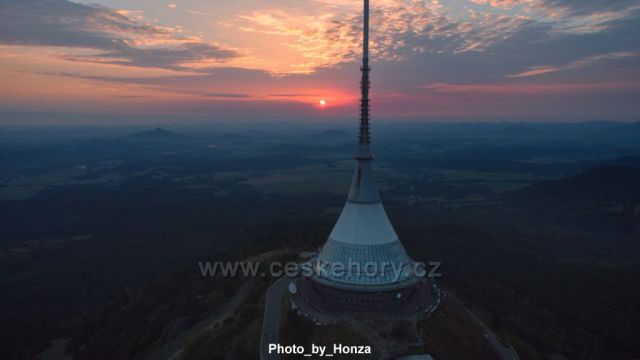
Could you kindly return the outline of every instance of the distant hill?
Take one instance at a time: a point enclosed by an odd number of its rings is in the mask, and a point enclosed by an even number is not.
[[[161,128],[157,128],[153,130],[139,132],[129,136],[126,139],[128,140],[150,142],[157,142],[176,141],[183,140],[187,137],[170,131],[165,130]]]
[[[334,139],[353,139],[355,135],[351,133],[343,130],[337,129],[327,129],[313,135],[313,137],[319,138]]]
[[[236,133],[222,133],[215,138],[218,140],[224,142],[232,143],[247,142],[251,140],[252,139],[248,136],[243,135]]]
[[[310,134],[305,138],[311,143],[318,144],[341,144],[347,142],[355,144],[357,140],[357,134],[347,131],[339,129],[328,129],[314,133]]]
[[[596,167],[574,176],[552,181],[541,182],[507,194],[507,198],[518,200],[529,199],[533,201],[539,200],[578,201],[583,200],[632,202],[636,203],[640,202],[640,167],[636,166],[610,165]]]
[[[640,156],[625,156],[609,161],[604,165],[614,165],[630,167],[635,167],[640,168]]]

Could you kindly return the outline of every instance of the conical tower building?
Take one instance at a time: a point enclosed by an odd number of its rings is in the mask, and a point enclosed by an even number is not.
[[[377,189],[372,171],[373,156],[370,148],[369,115],[370,104],[369,97],[370,82],[369,77],[369,0],[364,0],[364,18],[363,55],[361,71],[361,91],[359,141],[354,174],[346,203],[331,233],[315,260],[315,276],[311,278],[316,292],[334,302],[350,305],[378,308],[401,301],[413,292],[413,286],[420,281],[414,274],[414,263],[406,252],[386,214]]]

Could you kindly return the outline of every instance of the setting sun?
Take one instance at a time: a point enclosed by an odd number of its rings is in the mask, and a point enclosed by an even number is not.
[[[326,100],[322,99],[319,101],[320,106],[325,106],[327,104]]]

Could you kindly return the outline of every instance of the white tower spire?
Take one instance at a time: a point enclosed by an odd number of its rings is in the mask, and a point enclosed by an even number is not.
[[[418,281],[410,270],[413,262],[407,254],[386,214],[379,195],[372,172],[373,155],[370,150],[369,119],[369,50],[368,46],[369,36],[369,0],[364,0],[364,23],[362,68],[359,141],[354,174],[347,201],[328,239],[319,254],[317,262],[320,273],[315,281],[331,288],[340,288],[353,291],[375,292],[405,288]],[[339,276],[326,270],[333,264],[345,266],[354,262],[360,265],[348,269],[345,274]],[[363,274],[360,270],[365,268],[366,264],[378,264],[378,272],[374,274]],[[392,269],[401,269],[400,273],[394,276]]]

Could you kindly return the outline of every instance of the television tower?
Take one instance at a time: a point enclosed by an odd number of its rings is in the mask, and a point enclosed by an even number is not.
[[[364,0],[363,53],[361,69],[361,92],[359,126],[358,147],[354,173],[347,200],[336,224],[314,262],[315,274],[311,279],[312,289],[322,298],[343,307],[359,310],[370,310],[392,308],[403,302],[413,294],[420,279],[414,274],[413,267],[414,262],[407,254],[387,216],[379,195],[372,171],[373,155],[370,148],[369,112],[370,108],[369,92],[370,88],[369,43],[369,0]]]

